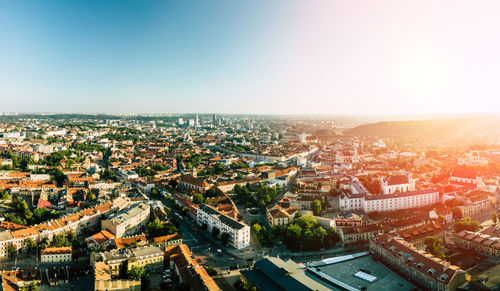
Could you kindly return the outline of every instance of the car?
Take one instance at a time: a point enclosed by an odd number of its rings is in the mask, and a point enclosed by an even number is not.
[[[229,256],[228,260],[233,261],[234,261],[234,258],[230,257]]]
[[[222,250],[221,249],[217,249],[218,254],[219,253],[222,253]]]

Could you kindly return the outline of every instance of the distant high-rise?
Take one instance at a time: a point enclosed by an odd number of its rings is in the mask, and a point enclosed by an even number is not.
[[[213,114],[213,123],[215,126],[217,119],[217,118],[216,114]]]
[[[195,124],[198,125],[199,125],[199,117],[197,113],[195,120]]]

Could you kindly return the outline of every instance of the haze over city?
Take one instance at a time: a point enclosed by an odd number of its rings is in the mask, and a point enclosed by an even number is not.
[[[500,21],[496,13],[500,8],[498,1],[418,1],[377,1],[363,2],[341,1],[251,1],[239,2],[218,0],[209,2],[173,1],[84,1],[72,2],[8,1],[0,4],[0,33],[2,40],[0,51],[0,91],[3,111],[30,112],[112,112],[123,113],[146,112],[202,112],[273,114],[438,114],[497,112],[500,107],[499,89],[496,77],[500,72]]]
[[[95,1],[0,1],[0,291],[70,290],[75,291],[382,291],[489,291],[500,290],[500,89],[500,22],[498,1],[346,1],[331,0]]]

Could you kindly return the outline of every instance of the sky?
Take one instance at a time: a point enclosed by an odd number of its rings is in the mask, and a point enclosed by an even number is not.
[[[372,1],[296,0],[128,1],[20,1],[0,1],[0,111],[30,112],[183,113],[319,114],[353,115],[487,113],[500,111],[500,1]]]

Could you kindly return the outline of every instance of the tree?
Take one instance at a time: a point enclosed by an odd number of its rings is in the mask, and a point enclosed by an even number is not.
[[[436,257],[443,259],[446,257],[442,249],[442,240],[436,237],[432,236],[427,236],[429,237],[426,237],[424,242],[426,246],[426,251],[427,251]]]
[[[225,232],[226,233],[222,233],[220,239],[222,244],[227,246],[230,238],[230,235],[229,234]]]
[[[127,277],[130,278],[128,279],[139,280],[144,276],[146,272],[144,266],[134,266],[129,270],[127,272]]]
[[[38,290],[38,286],[35,282],[31,282],[28,287],[28,291],[38,291],[39,289]]]
[[[8,252],[9,256],[12,256],[16,254],[17,253],[17,249],[15,245],[11,244],[8,247]]]
[[[193,195],[193,203],[198,204],[202,204],[204,200],[202,194],[197,193]]]
[[[463,230],[471,231],[474,232],[480,229],[480,223],[477,221],[472,221],[470,217],[466,217],[466,218],[462,220],[455,223],[454,228],[455,232],[459,232]]]
[[[95,199],[96,198],[95,194],[91,191],[90,190],[87,194],[86,199],[86,201],[91,201]]]
[[[216,275],[217,275],[217,270],[212,266],[207,265],[206,267],[205,265],[205,269],[208,275],[212,277]]]
[[[321,214],[322,208],[321,201],[319,200],[315,200],[311,202],[311,208],[315,216],[320,216]]]
[[[30,237],[31,238],[27,238],[25,242],[26,247],[30,250],[34,249],[36,246],[36,245],[33,239]]]
[[[7,191],[3,190],[4,191],[0,190],[0,199],[5,200],[9,199],[9,196]]]

